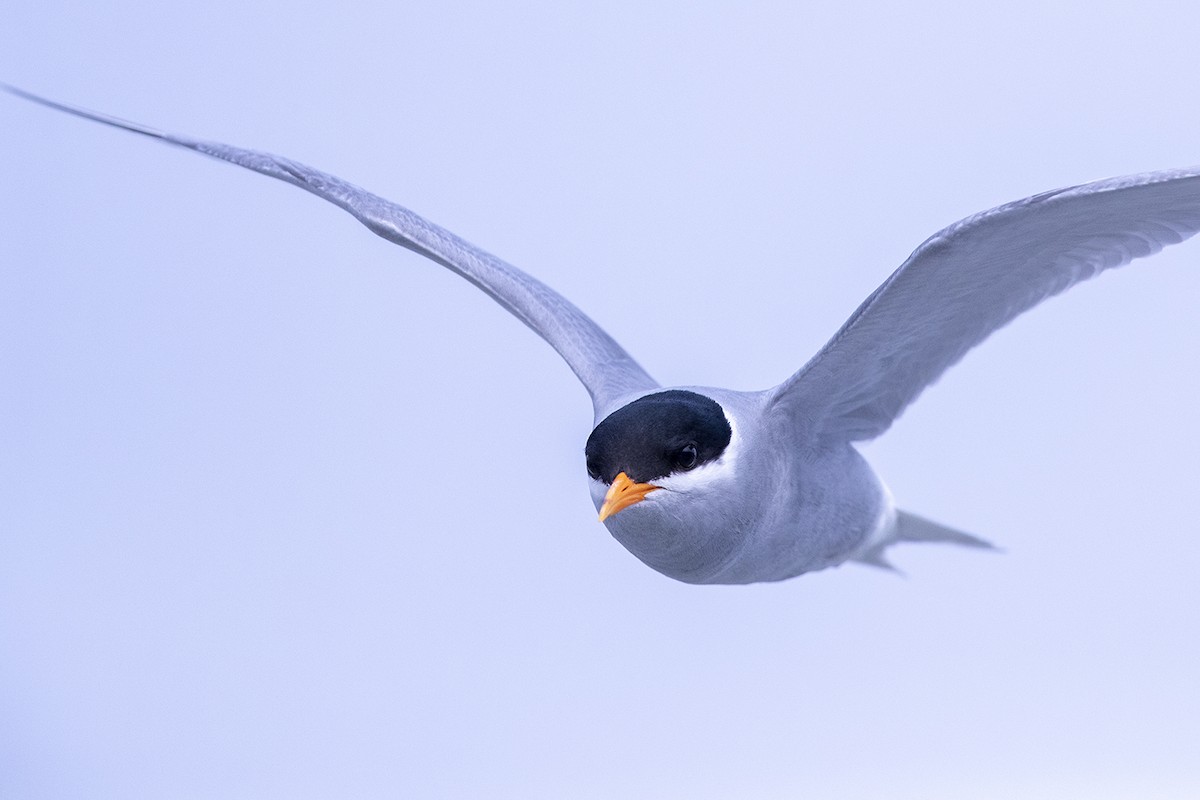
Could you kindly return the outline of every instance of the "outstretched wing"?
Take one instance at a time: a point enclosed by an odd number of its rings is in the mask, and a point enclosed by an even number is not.
[[[772,391],[772,409],[781,424],[799,425],[816,436],[865,441],[880,435],[923,390],[988,335],[1043,300],[1109,268],[1118,267],[1189,238],[1200,230],[1200,172],[1200,168],[1137,174],[1044,193],[968,217],[930,237],[857,310],[830,341],[802,369]]]
[[[426,257],[459,274],[493,298],[545,340],[561,355],[591,395],[597,418],[611,411],[617,397],[658,387],[657,383],[601,328],[565,298],[529,275],[404,208],[340,179],[291,160],[266,153],[161,132],[139,124],[49,100],[1,83],[5,90],[42,105],[199,152],[293,184],[345,209],[374,233]]]

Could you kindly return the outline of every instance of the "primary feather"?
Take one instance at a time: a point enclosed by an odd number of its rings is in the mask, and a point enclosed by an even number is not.
[[[790,424],[798,425],[820,437],[857,441],[880,436],[921,391],[991,333],[1035,305],[1081,281],[1187,239],[1200,231],[1200,167],[1120,177],[1040,194],[965,218],[930,237],[865,301],[822,350],[798,372],[774,390],[774,408]]]
[[[53,101],[1,83],[3,89],[42,105],[198,152],[295,185],[348,211],[374,233],[433,260],[474,284],[548,342],[563,358],[591,395],[597,420],[611,411],[618,398],[659,386],[613,338],[568,300],[535,278],[400,205],[373,194],[335,176],[273,154],[167,133],[116,117]]]

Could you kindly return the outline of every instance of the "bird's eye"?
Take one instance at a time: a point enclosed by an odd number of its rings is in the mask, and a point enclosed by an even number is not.
[[[688,444],[675,453],[674,460],[675,466],[680,469],[687,470],[691,470],[697,465],[698,455],[696,446],[693,444]]]
[[[587,471],[590,477],[594,480],[600,480],[600,471],[596,463],[590,459],[587,462]]]

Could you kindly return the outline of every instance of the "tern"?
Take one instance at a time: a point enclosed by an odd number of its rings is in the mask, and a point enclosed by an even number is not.
[[[336,177],[280,156],[165,132],[41,97],[0,83],[9,92],[42,105],[198,152],[295,185],[346,210],[374,233],[452,270],[482,290],[545,340],[563,358],[591,396],[595,424],[584,449],[590,492],[602,523],[623,546],[656,571],[684,582],[737,584],[781,580],[851,561],[887,568],[886,549],[901,541],[935,541],[987,548],[986,541],[897,509],[888,489],[856,449],[856,444],[879,437],[917,396],[969,350],[1024,311],[1082,281],[1190,238],[1200,229],[1200,167],[1136,174],[1045,192],[970,216],[932,235],[865,300],[819,352],[774,389],[747,392],[701,386],[661,387],[613,338],[565,298],[531,276],[402,207]]]

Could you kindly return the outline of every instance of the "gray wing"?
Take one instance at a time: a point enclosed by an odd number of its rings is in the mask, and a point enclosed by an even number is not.
[[[930,237],[860,307],[816,356],[771,393],[771,407],[781,425],[799,426],[816,436],[861,441],[881,435],[922,390],[988,335],[1028,309],[1079,282],[1189,238],[1200,230],[1200,172],[1200,168],[1137,174],[1044,193],[968,217]]]
[[[564,359],[589,392],[598,418],[611,410],[617,397],[658,387],[657,383],[601,328],[565,298],[527,274],[405,208],[340,179],[291,160],[266,153],[161,132],[136,123],[52,101],[0,83],[5,90],[42,105],[133,132],[224,160],[300,187],[348,211],[374,233],[443,265],[477,286],[548,342]]]

